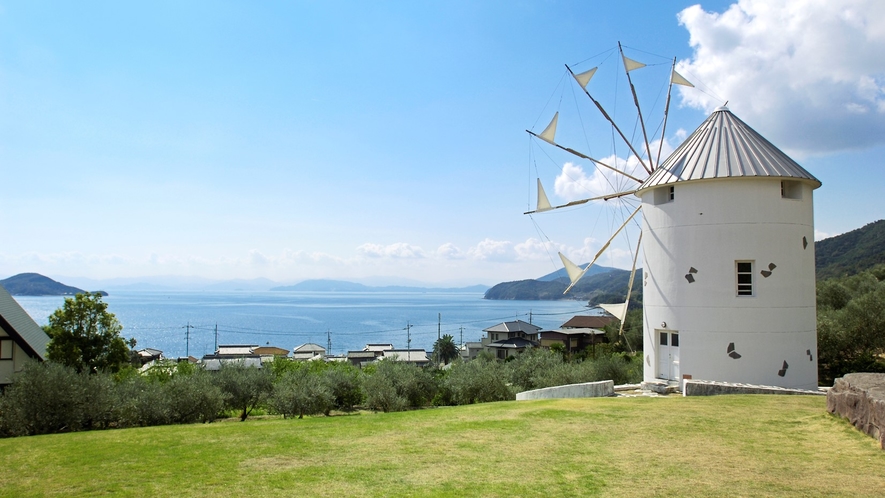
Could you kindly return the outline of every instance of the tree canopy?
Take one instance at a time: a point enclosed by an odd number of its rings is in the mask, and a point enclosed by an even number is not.
[[[134,338],[127,343],[121,336],[122,326],[113,314],[107,311],[107,303],[103,302],[100,293],[78,293],[72,298],[66,298],[63,307],[55,310],[49,318],[49,324],[43,328],[51,339],[47,347],[47,358],[51,361],[74,368],[76,371],[93,373],[102,371],[115,372],[128,363],[130,356],[129,347],[135,344]]]

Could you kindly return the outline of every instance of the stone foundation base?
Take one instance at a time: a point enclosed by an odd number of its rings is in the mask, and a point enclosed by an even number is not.
[[[871,436],[878,441],[880,448],[885,449],[885,374],[879,373],[851,373],[835,380],[833,388],[827,393],[827,408],[829,412],[847,418],[858,429]]]
[[[775,386],[769,386],[735,383],[720,382],[684,379],[683,396],[707,396],[729,394],[773,394],[806,395],[824,395],[825,393],[816,390],[814,391],[798,389],[792,389]]]

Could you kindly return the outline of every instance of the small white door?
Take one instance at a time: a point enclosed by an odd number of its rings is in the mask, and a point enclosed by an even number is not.
[[[679,362],[679,335],[677,331],[657,330],[658,337],[659,337],[657,358],[658,362],[658,368],[657,377],[662,379],[671,380],[678,380],[680,375]]]

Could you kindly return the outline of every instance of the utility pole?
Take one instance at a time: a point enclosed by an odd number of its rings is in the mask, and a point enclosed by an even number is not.
[[[411,350],[410,349],[411,338],[410,337],[410,329],[411,327],[410,322],[407,321],[407,326],[405,330],[407,331],[407,351]]]
[[[464,344],[463,339],[463,326],[461,326],[460,329],[460,344],[462,345]]]
[[[332,354],[331,347],[331,339],[330,330],[327,329],[327,355],[331,355]]]
[[[532,314],[532,310],[530,308],[529,317],[529,324],[532,324],[532,318],[533,318]]]
[[[218,328],[217,323],[216,321],[215,328],[215,349],[217,352],[218,348]]]
[[[189,357],[189,333],[191,328],[195,328],[192,325],[191,327],[188,320],[186,327],[186,357]]]

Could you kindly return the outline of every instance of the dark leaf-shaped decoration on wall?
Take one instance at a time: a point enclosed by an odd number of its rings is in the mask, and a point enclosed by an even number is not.
[[[728,344],[727,351],[728,356],[732,358],[733,359],[737,359],[741,358],[741,355],[736,352],[735,349],[734,342]]]
[[[778,371],[778,375],[781,377],[784,377],[788,368],[789,367],[787,362],[785,361],[784,360],[782,369]]]

